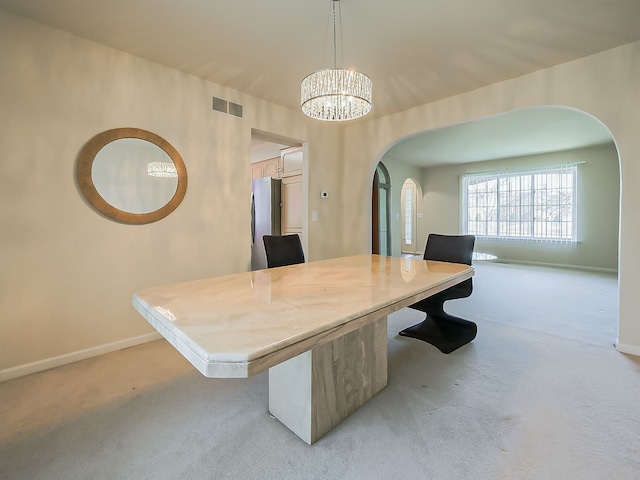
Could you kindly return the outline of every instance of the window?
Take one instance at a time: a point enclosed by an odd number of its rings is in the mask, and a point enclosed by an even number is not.
[[[577,171],[576,164],[535,170],[515,172],[499,172],[464,175],[462,179],[463,189],[463,232],[481,237],[539,240],[563,242],[576,242],[576,193]]]
[[[412,186],[406,186],[404,190],[404,235],[404,244],[409,245],[413,243],[413,202],[414,194]]]
[[[416,253],[416,231],[417,199],[417,185],[415,181],[409,178],[404,182],[401,193],[402,238],[401,253]]]

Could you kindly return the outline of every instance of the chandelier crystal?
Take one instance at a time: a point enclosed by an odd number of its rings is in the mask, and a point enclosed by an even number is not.
[[[312,118],[327,121],[343,121],[355,119],[364,116],[371,110],[372,88],[372,81],[367,75],[351,70],[336,68],[336,4],[340,5],[338,0],[331,0],[332,6],[333,22],[334,68],[319,70],[305,77],[301,83],[301,106],[303,113]]]
[[[148,166],[148,175],[155,177],[162,177],[166,178],[173,177],[178,177],[176,168],[174,164],[169,162],[149,162],[147,166]]]
[[[303,113],[312,118],[329,121],[341,121],[354,119],[366,115],[371,110],[372,82],[368,76],[355,71],[343,69],[324,69],[308,75],[301,83],[301,106]]]

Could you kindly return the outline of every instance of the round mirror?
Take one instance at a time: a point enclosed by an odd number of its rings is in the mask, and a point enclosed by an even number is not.
[[[187,172],[181,157],[171,145],[159,136],[145,130],[129,128],[122,128],[107,131],[93,137],[81,150],[77,165],[77,177],[80,189],[91,205],[107,217],[124,223],[139,224],[149,223],[162,219],[176,209],[185,196],[187,183]]]

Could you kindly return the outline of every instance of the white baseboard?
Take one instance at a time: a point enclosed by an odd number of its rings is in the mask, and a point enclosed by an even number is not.
[[[619,352],[636,356],[640,356],[640,346],[616,343],[616,348]]]
[[[0,371],[0,382],[20,377],[90,358],[156,340],[162,338],[158,332],[151,333],[114,342],[54,357],[41,360],[35,362],[6,369]]]
[[[590,271],[608,273],[613,273],[617,274],[619,270],[610,268],[596,267],[592,267],[575,265],[569,264],[559,264],[549,263],[507,259],[500,258],[493,260],[489,260],[489,262],[497,263],[529,265],[535,266],[550,267],[569,269],[575,270]]]

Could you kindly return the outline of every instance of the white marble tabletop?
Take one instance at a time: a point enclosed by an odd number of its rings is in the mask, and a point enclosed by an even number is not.
[[[474,269],[466,265],[427,261],[421,259],[389,257],[374,255],[359,255],[174,284],[148,288],[133,295],[133,306],[206,377],[247,377],[310,349],[313,345],[334,332],[353,330],[370,319],[388,314],[471,277]]]

